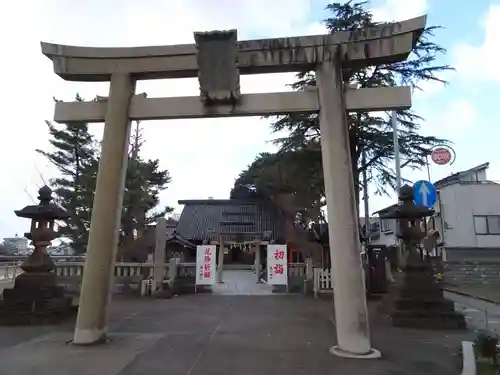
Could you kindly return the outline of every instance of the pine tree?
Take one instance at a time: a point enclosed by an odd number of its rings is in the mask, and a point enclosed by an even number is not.
[[[87,123],[71,123],[59,125],[46,121],[49,130],[50,142],[54,150],[48,151],[37,149],[36,151],[47,158],[59,171],[60,176],[51,180],[51,185],[54,190],[56,202],[65,208],[70,215],[67,225],[60,228],[61,235],[70,239],[74,250],[78,253],[85,253],[90,223],[98,162],[96,143],[93,137],[89,132]],[[83,101],[81,97],[77,94],[76,101]]]
[[[231,199],[259,198],[264,199],[269,198],[273,199],[278,196],[285,194],[293,197],[294,205],[297,210],[297,219],[301,224],[308,225],[309,220],[316,221],[320,220],[323,216],[321,211],[322,201],[324,194],[324,185],[321,176],[323,170],[314,168],[315,165],[321,167],[317,162],[318,153],[304,149],[295,151],[286,151],[274,154],[270,153],[260,153],[249,167],[240,173],[230,194]]]
[[[394,156],[392,127],[388,117],[372,113],[353,113],[348,116],[351,155],[353,171],[354,183],[360,190],[359,175],[366,169],[371,181],[377,188],[377,193],[386,193],[388,187],[395,187],[395,173],[392,167]],[[449,66],[437,63],[436,58],[447,51],[430,40],[439,27],[432,26],[425,29],[416,44],[414,51],[406,61],[393,64],[385,64],[353,71],[343,76],[346,84],[356,84],[358,88],[371,87],[390,87],[400,85],[407,85],[418,91],[422,82],[431,81],[446,83],[438,74],[453,69]],[[319,200],[324,202],[324,194],[319,188],[323,183],[319,122],[318,115],[291,114],[280,118],[272,124],[272,131],[277,132],[285,130],[289,132],[288,136],[274,140],[281,147],[273,161],[283,168],[293,171],[293,166],[286,162],[289,152],[301,158],[303,168],[308,168],[310,178],[306,180],[295,179],[297,184],[305,184],[317,187],[315,194],[322,194],[311,198],[310,205]],[[424,119],[412,110],[398,110],[397,114],[399,126],[399,142],[401,158],[406,167],[413,169],[425,166],[429,150],[433,145],[449,143],[446,140],[419,134],[420,124]],[[367,2],[355,2],[351,0],[345,3],[330,3],[326,9],[332,14],[325,22],[329,32],[349,31],[377,25],[370,11],[366,10]],[[298,73],[298,81],[291,86],[297,90],[302,90],[307,86],[315,86],[314,72]],[[242,172],[236,183],[235,189],[243,178],[253,178],[254,184],[259,185],[259,179],[255,177],[255,168],[250,168]],[[362,163],[363,149],[366,154],[366,163]],[[295,176],[290,171],[289,176]]]
[[[140,152],[141,148],[144,143],[140,123],[137,122],[131,137],[131,145],[127,170],[122,219],[121,242],[123,246],[127,247],[140,235],[142,230],[152,223],[156,222],[156,219],[174,210],[169,207],[165,207],[159,210],[155,210],[160,201],[159,193],[166,189],[171,180],[168,170],[161,170],[159,164],[159,160],[143,160],[140,156]]]

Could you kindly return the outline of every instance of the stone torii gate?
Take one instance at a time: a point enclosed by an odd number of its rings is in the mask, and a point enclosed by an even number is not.
[[[412,95],[408,87],[351,89],[343,85],[343,78],[350,70],[378,64],[399,62],[407,58],[425,27],[426,17],[330,35],[238,41],[235,30],[195,34],[196,44],[124,48],[102,48],[80,47],[42,43],[42,52],[53,61],[55,73],[67,81],[110,81],[109,97],[92,102],[55,103],[55,121],[62,123],[73,122],[105,122],[86,262],[83,278],[78,316],[74,336],[74,344],[93,344],[105,338],[113,267],[117,248],[131,120],[169,119],[238,116],[280,115],[297,112],[304,113],[319,112],[323,163],[328,214],[330,244],[333,274],[337,346],[330,350],[337,355],[361,358],[376,358],[381,354],[371,347],[363,273],[361,266],[357,210],[355,202],[346,118],[346,111],[366,111],[410,108]],[[239,83],[239,74],[295,72],[315,69],[317,87],[298,92],[259,94],[241,94]],[[143,95],[135,95],[136,80],[199,77],[200,97],[147,98]]]

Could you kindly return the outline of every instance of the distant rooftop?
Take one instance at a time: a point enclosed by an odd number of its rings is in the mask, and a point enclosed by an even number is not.
[[[486,175],[486,171],[489,167],[489,163],[484,163],[469,169],[451,174],[451,175],[437,181],[433,184],[439,189],[452,185],[457,184],[495,184],[495,182],[487,180]]]

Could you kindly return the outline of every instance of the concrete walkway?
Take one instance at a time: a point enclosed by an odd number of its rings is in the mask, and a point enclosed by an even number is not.
[[[379,360],[349,360],[336,357],[329,353],[329,347],[335,344],[335,328],[332,322],[332,302],[297,296],[223,296],[200,294],[179,297],[167,300],[115,298],[110,313],[110,344],[91,347],[75,347],[66,343],[71,340],[74,321],[58,327],[0,327],[0,375],[111,375],[319,375],[422,375],[455,375],[461,372],[458,358],[455,354],[464,336],[459,334],[405,330],[390,327],[381,319],[372,317],[371,323],[374,347],[382,351],[384,357]]]
[[[451,292],[444,292],[445,298],[454,302],[456,311],[464,314],[469,328],[474,329],[485,329],[494,332],[500,333],[500,305],[483,300]]]
[[[214,294],[229,295],[272,295],[272,286],[268,285],[265,283],[257,283],[257,276],[252,270],[225,270],[223,273],[223,283],[216,283],[212,288]]]
[[[473,298],[480,299],[493,303],[500,304],[500,290],[498,286],[492,285],[478,285],[476,286],[446,286],[445,289],[446,290],[453,293],[462,294]]]

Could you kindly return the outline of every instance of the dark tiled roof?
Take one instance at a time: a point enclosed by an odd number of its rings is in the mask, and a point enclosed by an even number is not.
[[[257,200],[191,200],[179,201],[184,207],[176,228],[176,232],[189,241],[218,240],[220,232],[226,241],[248,241],[253,240],[255,235],[260,236],[264,232],[269,231],[271,235],[271,240],[278,241],[283,238],[283,222],[277,208],[270,203]]]
[[[196,245],[189,241],[184,238],[180,235],[174,231],[167,239],[167,244],[170,243],[176,243],[188,248],[193,249],[197,248],[196,247]]]

